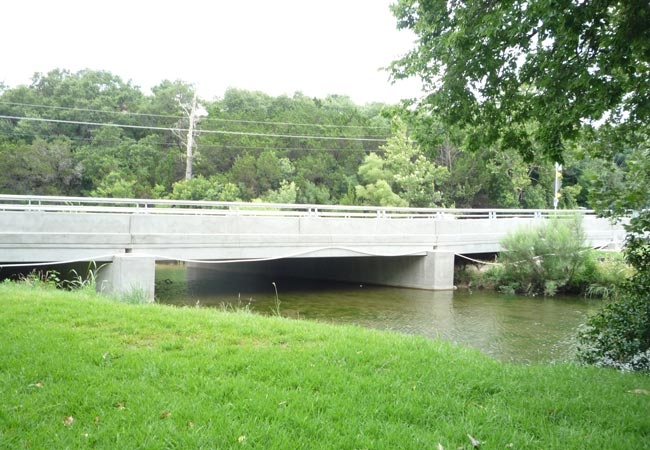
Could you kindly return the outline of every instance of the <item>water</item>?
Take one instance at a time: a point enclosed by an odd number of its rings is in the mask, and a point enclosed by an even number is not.
[[[277,299],[281,315],[292,318],[313,320],[338,324],[350,324],[442,339],[476,348],[487,354],[504,361],[527,363],[571,360],[573,354],[573,340],[577,326],[585,320],[586,316],[600,308],[600,302],[571,297],[533,298],[507,296],[485,291],[427,291],[307,280],[285,279],[274,280],[249,274],[223,273],[198,269],[187,270],[184,266],[162,265],[157,268],[157,297],[161,303],[190,306],[199,305],[207,307],[245,307],[261,314],[273,314],[277,309]]]

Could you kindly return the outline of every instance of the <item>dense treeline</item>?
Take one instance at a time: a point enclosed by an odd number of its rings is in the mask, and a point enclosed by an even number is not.
[[[46,74],[36,74],[29,86],[0,87],[0,156],[3,168],[0,174],[0,193],[225,200],[418,206],[495,207],[551,207],[553,200],[554,165],[540,154],[526,162],[517,150],[497,146],[472,148],[470,137],[443,126],[434,116],[424,117],[399,106],[380,104],[356,105],[346,96],[311,98],[299,93],[289,96],[272,97],[263,93],[231,89],[215,101],[199,100],[200,117],[196,122],[196,129],[192,180],[185,180],[187,129],[195,89],[187,83],[163,81],[148,93],[108,72],[55,70]],[[587,206],[586,189],[590,176],[599,172],[597,161],[578,161],[567,154],[561,203],[565,207]]]

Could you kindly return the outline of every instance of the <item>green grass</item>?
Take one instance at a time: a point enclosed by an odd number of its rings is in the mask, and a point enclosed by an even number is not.
[[[349,327],[207,309],[125,304],[110,301],[87,290],[72,293],[6,283],[0,285],[0,449],[64,449],[68,448],[121,449],[437,449],[439,442],[444,449],[472,449],[468,434],[483,442],[481,449],[644,449],[650,444],[650,376],[568,365],[520,366],[500,363],[469,349],[427,339]]]

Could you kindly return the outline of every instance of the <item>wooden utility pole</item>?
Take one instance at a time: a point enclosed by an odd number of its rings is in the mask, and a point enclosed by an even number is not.
[[[555,171],[554,192],[553,203],[554,209],[557,209],[559,202],[561,196],[560,191],[562,184],[562,169],[563,169],[562,165],[556,162],[555,165]]]
[[[192,176],[193,157],[194,135],[194,131],[195,123],[197,115],[197,96],[195,91],[193,98],[191,108],[189,112],[189,121],[187,137],[186,142],[186,165],[185,180],[191,180]]]

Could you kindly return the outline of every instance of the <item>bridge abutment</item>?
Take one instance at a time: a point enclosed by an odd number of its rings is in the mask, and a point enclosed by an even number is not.
[[[114,255],[112,262],[101,267],[97,274],[96,279],[97,291],[121,296],[130,295],[142,296],[146,300],[153,301],[155,292],[155,258],[147,256],[141,256],[133,254],[121,254],[119,255]]]

